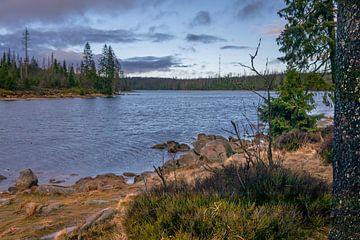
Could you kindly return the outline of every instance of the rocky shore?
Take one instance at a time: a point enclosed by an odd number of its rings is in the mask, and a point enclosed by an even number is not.
[[[161,185],[161,179],[155,171],[150,171],[139,174],[127,172],[120,176],[111,173],[79,179],[76,183],[70,186],[63,186],[54,184],[44,185],[39,185],[38,176],[30,169],[26,169],[20,172],[15,185],[9,188],[8,192],[0,194],[0,219],[4,219],[0,224],[0,239],[66,239],[77,239],[80,235],[85,237],[101,232],[110,239],[127,239],[122,226],[123,217],[126,212],[127,206],[133,197],[144,192],[153,187]],[[252,141],[242,141],[232,138],[228,139],[221,136],[200,134],[192,144],[192,147],[173,141],[155,145],[153,148],[172,153],[182,152],[181,156],[169,160],[160,168],[166,181],[177,179],[190,183],[212,174],[208,169],[215,169],[228,164],[241,164],[245,162],[244,147],[251,149]],[[283,164],[287,168],[310,173],[328,182],[332,181],[331,167],[319,159],[317,152],[318,145],[316,143],[293,152],[274,152],[275,156],[284,159]]]

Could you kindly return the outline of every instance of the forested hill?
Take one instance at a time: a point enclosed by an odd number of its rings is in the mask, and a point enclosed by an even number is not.
[[[239,76],[237,77],[206,78],[190,79],[164,78],[146,77],[136,77],[128,78],[128,82],[130,83],[131,89],[136,90],[246,90],[250,89],[255,90],[265,90],[267,85],[265,81],[261,78],[257,76]],[[277,74],[275,75],[269,75],[268,78],[274,78],[274,88],[282,79],[284,74]]]
[[[267,84],[264,79],[256,75],[248,75],[246,76],[225,77],[217,78],[205,78],[189,79],[167,78],[145,77],[129,77],[126,81],[132,90],[267,90]],[[307,89],[318,91],[326,90],[327,91],[332,90],[333,86],[331,82],[330,76],[324,76],[312,73],[301,74]],[[274,90],[283,79],[285,75],[281,73],[264,76],[268,79],[274,79],[271,90]]]

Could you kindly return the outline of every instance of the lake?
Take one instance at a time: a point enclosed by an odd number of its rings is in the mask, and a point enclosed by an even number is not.
[[[38,176],[40,183],[47,183],[50,178],[67,181],[63,184],[71,184],[80,177],[89,176],[110,172],[121,174],[126,171],[138,173],[152,169],[152,165],[161,165],[164,157],[161,151],[150,149],[152,145],[170,140],[174,140],[190,144],[200,132],[230,136],[223,129],[231,129],[231,121],[244,122],[244,113],[251,121],[256,122],[257,116],[256,108],[260,101],[255,94],[244,91],[139,91],[111,98],[34,100],[6,101],[0,102],[0,173],[9,179],[0,182],[0,190],[4,190],[14,183],[19,171],[25,168],[32,168]],[[315,112],[331,116],[333,109],[324,106],[321,102],[321,92],[316,97],[318,107]]]

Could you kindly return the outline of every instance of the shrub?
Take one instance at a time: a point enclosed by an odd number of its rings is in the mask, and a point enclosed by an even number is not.
[[[331,164],[333,160],[333,155],[332,151],[333,145],[333,127],[331,126],[323,131],[324,140],[320,146],[318,152],[318,153],[326,163]]]
[[[302,146],[307,143],[316,143],[321,141],[321,138],[319,133],[315,132],[307,132],[296,129],[295,129],[288,132],[284,133],[279,136],[275,139],[275,147],[282,150],[293,151],[298,149]]]
[[[160,189],[156,189],[145,195],[138,196],[131,205],[127,214],[125,224],[129,239],[307,239],[321,233],[325,236],[322,229],[328,223],[329,217],[330,201],[329,186],[309,176],[296,174],[282,168],[271,170],[260,166],[252,168],[230,166],[193,186],[189,186],[185,184],[169,186],[165,193]]]

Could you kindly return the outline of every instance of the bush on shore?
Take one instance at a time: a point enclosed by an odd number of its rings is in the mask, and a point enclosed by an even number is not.
[[[294,151],[298,149],[304,145],[308,143],[316,143],[321,141],[321,136],[319,132],[309,132],[303,131],[296,129],[295,129],[288,132],[282,134],[275,139],[275,147],[281,150]]]
[[[320,238],[326,236],[326,228],[329,222],[330,196],[329,186],[322,182],[312,177],[291,172],[280,167],[270,170],[263,166],[247,168],[243,166],[230,166],[197,183],[193,186],[172,183],[166,190],[160,189],[154,189],[148,193],[137,197],[132,203],[127,214],[125,224],[129,239],[297,239]]]

